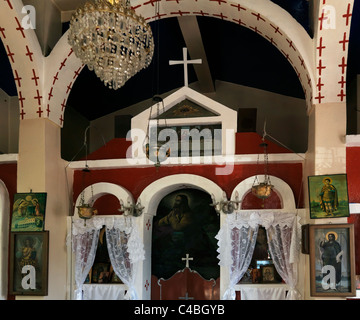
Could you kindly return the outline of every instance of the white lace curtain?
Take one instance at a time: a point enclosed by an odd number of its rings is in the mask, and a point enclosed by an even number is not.
[[[75,299],[82,300],[82,290],[83,284],[94,262],[100,230],[103,226],[106,226],[106,237],[110,260],[116,274],[128,287],[128,291],[124,298],[134,300],[139,298],[134,286],[137,265],[140,260],[144,260],[144,248],[134,221],[135,218],[131,217],[126,218],[122,216],[114,217],[102,217],[98,216],[86,221],[86,226],[83,219],[74,219],[72,229],[72,248],[75,255],[75,282],[76,286],[75,295]]]
[[[280,275],[288,285],[290,289],[287,298],[293,300],[302,298],[296,289],[297,279],[297,261],[299,254],[300,247],[299,230],[300,226],[298,217],[294,214],[280,213],[268,213],[260,214],[256,212],[239,212],[227,216],[226,221],[216,237],[218,240],[219,264],[224,267],[228,268],[230,277],[229,281],[229,285],[222,298],[225,300],[235,300],[235,285],[240,281],[250,264],[256,242],[257,232],[260,224],[267,230],[269,249],[271,255],[276,269]]]
[[[73,235],[72,246],[73,251],[75,254],[75,285],[76,283],[75,298],[77,300],[82,300],[82,288],[88,274],[94,262],[98,239],[99,237],[99,229],[92,229],[79,234]]]
[[[290,220],[288,224],[282,223],[272,225],[267,228],[267,234],[269,250],[271,256],[276,269],[279,274],[285,282],[290,288],[286,298],[288,300],[300,300],[302,295],[296,290],[297,278],[298,277],[297,270],[297,260],[300,249],[296,248],[300,243],[298,228],[298,221],[297,217],[294,217],[292,225]]]

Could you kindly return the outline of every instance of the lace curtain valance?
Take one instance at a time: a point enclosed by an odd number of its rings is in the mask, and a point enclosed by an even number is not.
[[[82,290],[83,284],[94,262],[100,230],[104,225],[106,228],[106,237],[109,255],[111,263],[116,274],[128,287],[128,291],[124,299],[136,300],[138,297],[134,285],[138,262],[145,259],[144,246],[135,223],[136,218],[120,216],[114,217],[104,217],[96,216],[86,221],[86,225],[82,219],[73,219],[72,228],[72,248],[75,255],[75,281],[76,285],[75,298],[82,299]]]
[[[300,219],[297,215],[290,213],[276,213],[238,212],[228,216],[216,237],[218,241],[218,253],[219,265],[228,268],[230,275],[229,285],[222,299],[235,300],[235,286],[241,279],[248,268],[254,251],[258,229],[261,224],[267,231],[269,250],[273,260],[275,267],[280,275],[290,288],[287,298],[293,300],[302,298],[295,288],[297,281],[297,265],[300,249]]]

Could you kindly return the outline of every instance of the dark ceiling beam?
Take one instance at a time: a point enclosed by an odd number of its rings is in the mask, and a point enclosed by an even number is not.
[[[202,40],[200,29],[197,20],[196,16],[181,16],[183,17],[178,17],[178,21],[191,59],[202,59],[202,64],[193,64],[199,83],[199,88],[202,93],[209,93],[215,91],[214,85],[211,74]]]

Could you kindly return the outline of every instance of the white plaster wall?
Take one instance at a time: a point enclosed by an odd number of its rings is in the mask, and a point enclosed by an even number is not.
[[[48,296],[16,296],[16,300],[32,299],[55,300],[64,300],[66,297],[66,245],[65,241],[66,237],[67,223],[66,218],[69,214],[69,208],[70,204],[69,199],[67,180],[65,172],[66,162],[60,158],[60,128],[55,124],[47,119],[32,119],[21,121],[19,142],[20,148],[18,164],[17,185],[17,192],[29,192],[30,188],[34,192],[47,192],[47,199],[45,223],[45,230],[49,230],[49,257],[48,280]]]
[[[202,118],[188,118],[170,119],[166,121],[166,125],[189,125],[202,123],[211,124],[222,124],[222,154],[234,154],[235,146],[235,141],[234,136],[237,129],[237,115],[235,111],[187,87],[182,87],[182,88],[168,96],[163,100],[164,104],[164,111],[161,104],[159,104],[160,111],[160,115],[170,109],[175,105],[185,99],[188,99],[219,115],[217,116]],[[132,130],[131,135],[133,142],[139,137],[138,133],[147,133],[149,119],[153,119],[157,117],[157,107],[154,105],[136,116],[132,120],[131,126]],[[134,158],[145,157],[144,153],[137,153],[137,149],[133,147],[132,154]],[[150,122],[149,127],[156,126],[158,121],[154,120]],[[233,134],[227,137],[224,130],[231,130]],[[165,120],[159,120],[159,126],[160,126],[165,124]]]
[[[8,149],[8,139],[9,117],[9,97],[4,91],[0,89],[0,112],[2,116],[0,118],[0,152],[3,153],[7,153]]]
[[[238,108],[257,108],[257,132],[262,136],[264,123],[266,118],[267,133],[272,136],[291,149],[297,152],[304,152],[307,150],[308,130],[308,117],[306,111],[306,103],[304,99],[295,98],[274,93],[254,88],[234,84],[217,80],[215,82],[216,92],[203,95],[224,106],[237,112]],[[91,125],[98,129],[90,129],[91,138],[90,145],[90,152],[94,151],[101,147],[103,143],[99,133],[103,135],[106,141],[108,141],[114,138],[114,117],[118,115],[123,115],[127,114],[135,116],[143,112],[152,105],[152,98],[115,112],[95,120],[91,121]],[[144,112],[142,123],[136,125],[144,127],[149,115]],[[164,99],[175,92],[171,91],[162,95]],[[196,88],[197,83],[192,83],[189,88]],[[237,115],[236,113],[231,121],[237,121]],[[230,125],[235,127],[235,124]]]
[[[15,95],[14,97],[10,96],[0,88],[0,112],[2,116],[0,118],[0,152],[5,154],[12,153],[18,153],[19,124],[19,119],[18,114],[19,112],[18,99]]]

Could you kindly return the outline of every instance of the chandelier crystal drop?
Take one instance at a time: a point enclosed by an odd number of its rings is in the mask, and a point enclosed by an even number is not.
[[[136,14],[134,9],[131,8],[129,0],[95,0],[95,2],[87,2],[82,7],[78,8],[72,17],[70,23],[68,41],[76,56],[103,81],[106,86],[115,90],[123,86],[127,80],[128,80],[141,70],[149,66],[152,60],[154,49],[154,44],[152,32],[150,25],[146,23],[144,18]]]

